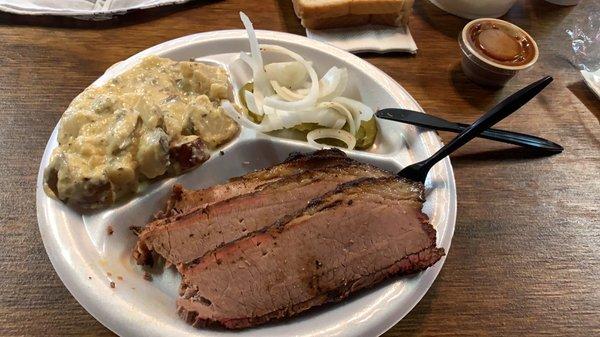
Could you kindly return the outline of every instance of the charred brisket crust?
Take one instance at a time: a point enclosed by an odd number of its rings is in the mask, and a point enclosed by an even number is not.
[[[183,195],[184,191],[183,190],[183,186],[179,184],[175,184],[172,189],[171,193],[167,200],[165,207],[162,211],[158,211],[153,217],[153,220],[157,220],[166,218],[172,216],[176,215],[180,212],[174,207],[177,202],[182,200]]]
[[[391,182],[396,181],[400,181],[415,188],[419,190],[419,198],[421,202],[425,201],[424,196],[424,187],[422,183],[413,181],[399,176],[394,175],[389,177],[383,178],[375,178],[367,177],[358,179],[345,183],[338,185],[338,187],[329,193],[333,194],[341,192],[346,189],[358,186],[365,184],[373,183],[377,183],[384,180]]]
[[[341,193],[345,190],[358,186],[371,183],[375,183],[383,181],[390,181],[399,180],[411,185],[419,190],[419,197],[420,201],[424,201],[423,194],[424,196],[424,188],[421,183],[412,181],[398,176],[389,176],[391,177],[379,178],[367,177],[354,180],[340,184],[334,189],[320,196],[313,199],[308,203],[307,207],[294,213],[286,215],[275,222],[272,226],[280,231],[285,227],[285,225],[293,219],[299,216],[310,209],[317,207],[325,203],[328,198],[336,194]],[[318,209],[321,210],[337,206],[338,202],[334,204]],[[422,215],[428,221],[427,215],[423,214]],[[433,230],[434,235],[435,237],[435,230]]]
[[[152,265],[154,264],[154,260],[151,249],[150,251],[144,242],[137,241],[136,246],[135,245],[132,255],[133,259],[135,260],[138,265]]]
[[[286,159],[280,163],[274,166],[269,167],[264,169],[260,169],[246,174],[254,174],[260,172],[266,172],[272,169],[276,166],[281,165],[288,165],[291,167],[300,167],[305,164],[314,161],[335,160],[339,160],[345,162],[356,162],[354,159],[348,158],[344,152],[340,150],[336,149],[327,149],[325,150],[318,150],[312,153],[306,154],[295,152],[290,153]],[[239,181],[245,179],[246,175],[236,177],[229,179],[230,182],[235,181]]]
[[[347,157],[344,152],[336,148],[332,148],[330,149],[326,149],[318,150],[308,154],[304,153],[296,152],[291,152],[288,156],[282,163],[286,163],[299,160],[307,160],[314,157],[327,157],[325,156],[334,157]]]
[[[282,164],[291,162],[303,159],[304,158],[308,155],[303,153],[297,152],[291,152],[286,159],[282,161]]]

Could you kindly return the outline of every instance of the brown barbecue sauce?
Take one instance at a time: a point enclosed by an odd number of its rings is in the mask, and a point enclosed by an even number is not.
[[[496,22],[483,21],[471,27],[468,35],[470,44],[476,49],[486,58],[497,63],[508,66],[519,66],[527,64],[534,58],[535,52],[533,44],[530,38],[513,30],[509,27],[497,24]]]

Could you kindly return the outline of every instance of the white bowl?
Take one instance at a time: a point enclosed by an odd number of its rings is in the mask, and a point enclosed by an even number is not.
[[[469,19],[474,19],[486,17],[491,18],[497,18],[507,13],[509,9],[513,6],[516,0],[428,0],[441,9],[447,12],[457,16]]]

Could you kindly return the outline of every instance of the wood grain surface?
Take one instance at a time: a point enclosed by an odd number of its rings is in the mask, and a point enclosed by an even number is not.
[[[423,0],[416,3],[410,27],[419,48],[418,54],[360,55],[400,82],[429,113],[462,122],[472,122],[482,111],[506,95],[544,75],[552,75],[556,80],[530,104],[501,124],[504,128],[535,134],[562,143],[566,152],[552,157],[540,157],[523,150],[484,140],[475,140],[452,157],[458,189],[458,216],[453,242],[444,267],[434,285],[416,307],[384,336],[600,336],[600,103],[568,60],[570,45],[564,30],[577,18],[600,8],[596,0],[584,0],[576,7],[559,7],[540,0],[520,0],[505,18],[527,30],[538,42],[542,56],[536,66],[514,79],[502,90],[483,89],[466,79],[460,69],[457,35],[467,21],[445,13]],[[243,9],[253,20],[257,28],[304,34],[292,10],[291,1],[225,1],[195,1],[186,5],[136,12],[109,21],[89,22],[53,17],[21,17],[0,13],[0,215],[0,336],[99,336],[112,335],[77,303],[60,281],[47,258],[37,227],[34,197],[38,167],[47,139],[69,102],[109,66],[141,50],[170,39],[197,32],[241,27],[237,12]],[[452,135],[441,134],[447,141]]]

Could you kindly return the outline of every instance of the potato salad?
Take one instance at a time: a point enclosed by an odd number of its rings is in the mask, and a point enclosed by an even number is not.
[[[137,192],[144,182],[179,173],[199,165],[209,157],[209,151],[232,139],[238,133],[238,125],[222,111],[219,105],[220,100],[227,98],[230,84],[226,71],[220,67],[194,62],[180,62],[154,56],[142,59],[137,65],[102,85],[89,87],[74,99],[63,115],[59,123],[58,140],[59,146],[55,149],[45,172],[45,188],[47,193],[70,205],[85,209],[92,209],[104,207]]]

